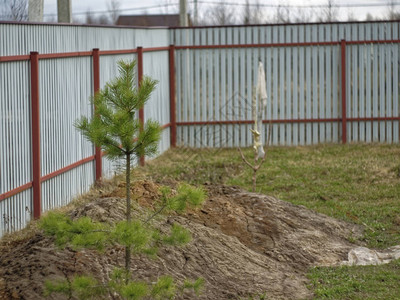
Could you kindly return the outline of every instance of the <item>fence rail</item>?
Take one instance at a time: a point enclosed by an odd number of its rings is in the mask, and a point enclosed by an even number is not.
[[[137,59],[139,80],[145,74],[159,81],[157,89],[139,115],[143,123],[149,118],[157,120],[164,128],[159,148],[162,152],[175,145],[198,147],[228,147],[251,146],[251,101],[257,76],[257,61],[262,61],[265,67],[268,101],[263,116],[263,140],[267,138],[267,129],[271,130],[271,143],[275,145],[296,145],[338,142],[375,142],[398,143],[400,115],[399,106],[399,22],[375,23],[276,25],[245,27],[187,28],[149,30],[144,29],[80,27],[76,26],[0,24],[0,36],[7,42],[0,44],[0,175],[0,234],[23,228],[32,217],[38,218],[41,212],[67,204],[74,196],[85,191],[101,176],[112,176],[119,164],[109,161],[73,128],[73,121],[82,115],[91,116],[94,109],[87,100],[118,73],[116,62],[120,59]],[[145,162],[143,157],[137,163]]]

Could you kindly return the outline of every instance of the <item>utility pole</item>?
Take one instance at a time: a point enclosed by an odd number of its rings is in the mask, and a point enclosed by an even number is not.
[[[43,22],[43,18],[44,2],[43,0],[29,0],[28,5],[28,21],[31,22]]]
[[[71,23],[72,21],[72,13],[71,0],[57,0],[58,19],[58,23]]]
[[[180,26],[183,27],[188,27],[187,7],[187,0],[180,0]]]

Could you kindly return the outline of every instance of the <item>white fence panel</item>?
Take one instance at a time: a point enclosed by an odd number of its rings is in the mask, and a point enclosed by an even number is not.
[[[79,25],[19,24],[5,24],[0,23],[0,35],[2,39],[2,43],[0,43],[0,56],[13,55],[25,55],[32,51],[36,51],[40,53],[53,53],[83,51],[89,51],[95,48],[99,48],[100,50],[133,49],[139,46],[146,47],[160,47],[169,45],[169,38],[168,29],[142,29],[134,28],[83,26]]]
[[[31,160],[30,117],[31,113],[30,104],[30,92],[29,61],[22,61],[20,62],[8,62],[0,64],[0,175],[0,195],[10,191],[28,183],[31,181]],[[17,229],[23,228],[30,219],[32,208],[31,200],[24,198],[30,196],[32,190],[29,189],[21,193],[6,199],[0,202],[0,234]],[[14,214],[15,209],[19,212]]]
[[[89,99],[93,92],[93,64],[91,56],[65,58],[39,59],[39,85],[41,174],[42,178],[42,210],[44,211],[67,204],[75,196],[88,190],[95,179],[93,160],[68,170],[64,169],[83,159],[89,158],[94,155],[94,149],[73,126],[74,121],[83,115],[90,116],[94,113]],[[33,194],[31,188],[9,197],[9,192],[24,185],[29,187],[32,181],[31,136],[30,60],[17,62],[0,62],[0,140],[5,142],[0,143],[0,234],[23,228],[30,219],[33,212],[32,202]],[[0,56],[29,55],[31,51],[37,51],[41,54],[87,51],[97,48],[101,50],[114,50],[133,49],[139,46],[146,47],[164,47],[169,45],[169,29],[144,29],[65,25],[10,24],[0,23],[0,35],[2,39],[0,46]],[[162,125],[169,123],[169,92],[168,55],[166,51],[160,56],[154,56],[151,70],[144,70],[153,73],[160,80],[162,87],[150,101],[152,108],[148,108],[148,115],[158,119]],[[135,54],[129,55],[118,55],[100,56],[100,87],[118,74],[116,61],[122,58],[136,58]],[[118,168],[119,164],[103,159],[103,176],[110,177]],[[170,129],[165,129],[160,144],[161,151],[165,151],[170,145]],[[156,68],[162,65],[162,73]],[[159,100],[163,99],[163,105],[159,105]]]
[[[33,214],[32,200],[32,189],[28,189],[13,196],[0,201],[0,237],[6,233],[10,233],[17,230],[23,229],[28,223],[30,221]]]
[[[169,76],[169,59],[168,51],[164,51],[160,52],[154,52],[144,53],[143,58],[143,67],[145,76],[149,76],[153,79],[158,81],[158,83],[155,90],[146,104],[144,108],[144,114],[145,122],[149,119],[156,121],[158,121],[161,126],[169,123],[170,121]],[[158,148],[160,154],[169,149],[170,143],[170,128],[165,128],[162,133]]]
[[[81,160],[94,155],[93,145],[85,140],[81,133],[74,126],[74,122],[82,116],[90,117],[93,113],[89,98],[92,93],[91,65],[91,57],[81,57],[77,58],[47,59],[39,61],[40,118],[41,170],[41,175],[45,176]],[[42,197],[44,211],[65,205],[67,200],[82,192],[75,184],[89,186],[94,182],[93,168],[90,176],[82,175],[82,179],[79,172],[69,171],[76,175],[71,177],[62,175],[64,180],[53,178],[48,180],[43,184]],[[92,161],[89,165],[93,166]]]
[[[374,44],[352,44],[353,41],[386,40],[398,40],[399,22],[377,22],[372,23],[307,24],[297,25],[270,25],[246,27],[210,27],[191,29],[172,29],[171,42],[177,45],[235,45],[265,43],[281,44],[260,48],[241,47],[223,48],[182,49],[178,51],[178,55],[194,53],[194,60],[199,62],[199,74],[192,77],[189,85],[182,84],[177,94],[180,110],[185,106],[185,99],[196,99],[196,104],[202,111],[201,118],[191,119],[191,105],[185,122],[202,121],[201,125],[195,127],[203,126],[201,146],[214,147],[225,144],[230,147],[235,146],[250,146],[252,138],[248,129],[251,125],[245,122],[227,125],[225,121],[249,121],[252,110],[247,108],[251,102],[253,84],[256,80],[256,69],[258,58],[262,60],[266,69],[267,91],[269,98],[264,121],[267,127],[268,120],[274,120],[271,130],[271,144],[279,145],[315,144],[329,142],[338,142],[342,140],[341,123],[341,40],[346,39],[346,95],[347,139],[351,142],[395,142],[399,140],[399,121],[394,119],[374,121],[369,118],[397,118],[399,114],[398,85],[398,43]],[[183,130],[188,130],[184,136],[180,135],[182,145],[193,146],[191,127],[186,124]],[[216,107],[221,107],[224,102],[226,114],[215,115]],[[183,34],[189,30],[190,41],[183,43]],[[303,46],[290,44],[309,42],[316,44]],[[337,43],[330,45],[318,43],[331,42]],[[205,122],[213,121],[212,125]],[[179,110],[179,114],[186,114]]]

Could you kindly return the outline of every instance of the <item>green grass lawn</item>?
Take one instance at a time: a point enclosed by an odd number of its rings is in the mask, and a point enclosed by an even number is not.
[[[311,281],[310,288],[314,290],[315,295],[315,299],[361,299],[380,300],[400,299],[400,259],[383,266],[356,266],[350,267],[346,266],[331,268],[321,267],[310,270],[309,277]]]
[[[381,248],[400,244],[400,145],[326,145],[322,146],[296,147],[268,147],[266,162],[258,172],[257,181],[257,191],[297,204],[303,205],[315,211],[346,221],[364,225],[366,229],[362,240],[368,247]],[[151,177],[159,181],[170,180],[186,181],[196,184],[202,184],[206,182],[221,183],[240,186],[251,191],[252,183],[252,171],[242,161],[237,149],[186,149],[178,148],[168,151],[156,159],[148,163],[146,167],[135,170],[137,176]],[[310,276],[315,293],[319,298],[342,299],[400,299],[400,292],[398,287],[393,290],[393,281],[399,282],[400,266],[398,261],[385,266],[329,268],[319,268],[310,270]],[[253,156],[252,149],[248,148],[243,151],[250,161]],[[392,296],[391,289],[396,296]],[[377,278],[383,278],[380,282]],[[371,282],[377,283],[371,286]]]

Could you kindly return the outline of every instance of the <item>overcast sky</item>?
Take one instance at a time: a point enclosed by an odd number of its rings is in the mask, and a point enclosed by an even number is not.
[[[179,0],[149,0],[145,1],[131,0],[119,0],[120,6],[122,10],[120,14],[138,14],[177,13]],[[361,4],[361,5],[376,4],[381,4],[382,6],[340,8],[338,12],[340,20],[346,20],[349,14],[360,20],[364,20],[368,12],[375,17],[383,18],[387,12],[387,6],[388,2],[393,0],[332,0],[332,2],[338,5]],[[83,16],[83,13],[89,10],[94,12],[107,10],[107,4],[111,0],[72,0],[72,9],[75,17]],[[281,1],[261,0],[257,2],[261,4],[270,4],[293,5],[297,6],[308,5],[326,5],[329,0],[285,0]],[[45,9],[44,11],[45,15],[56,14],[56,6],[57,0],[44,0]],[[221,2],[221,0],[198,0],[199,11],[203,11],[212,5],[205,2]],[[225,0],[226,3],[245,3],[247,0]],[[189,0],[189,10],[192,11],[194,6],[193,1]],[[277,9],[266,7],[262,9],[266,11],[266,13]],[[249,3],[256,3],[258,0],[250,0]],[[236,6],[239,12],[241,7]],[[399,2],[394,0],[397,4]]]
[[[313,16],[319,16],[320,8],[312,8],[302,9],[298,6],[305,6],[326,5],[330,1],[335,4],[341,6],[337,11],[338,19],[345,22],[350,15],[353,19],[364,20],[368,12],[375,18],[385,18],[388,10],[388,4],[390,1],[396,4],[395,8],[400,10],[400,0],[279,0],[275,1],[269,0],[248,0],[253,4],[258,3],[265,6],[261,9],[268,20],[271,22],[272,15],[276,12],[277,7],[268,7],[268,5],[282,5],[297,6],[297,8],[291,9],[292,13],[296,11],[314,11]],[[177,13],[179,0],[148,0],[144,1],[140,0],[114,0],[120,2],[120,14],[148,14],[171,13]],[[73,15],[75,20],[84,20],[86,12],[90,10],[92,13],[99,12],[98,15],[107,12],[107,6],[112,0],[72,0],[72,5]],[[57,7],[57,0],[44,0],[44,6],[45,21],[53,21],[56,19]],[[216,3],[223,2],[221,0],[198,0],[198,8],[200,16]],[[243,11],[243,7],[235,4],[244,4],[247,0],[223,0],[226,3],[230,3],[232,7],[235,7],[238,14]],[[193,16],[194,4],[194,0],[188,0],[189,12]],[[358,5],[361,6],[347,7],[345,6]],[[5,0],[6,2],[11,0]]]

